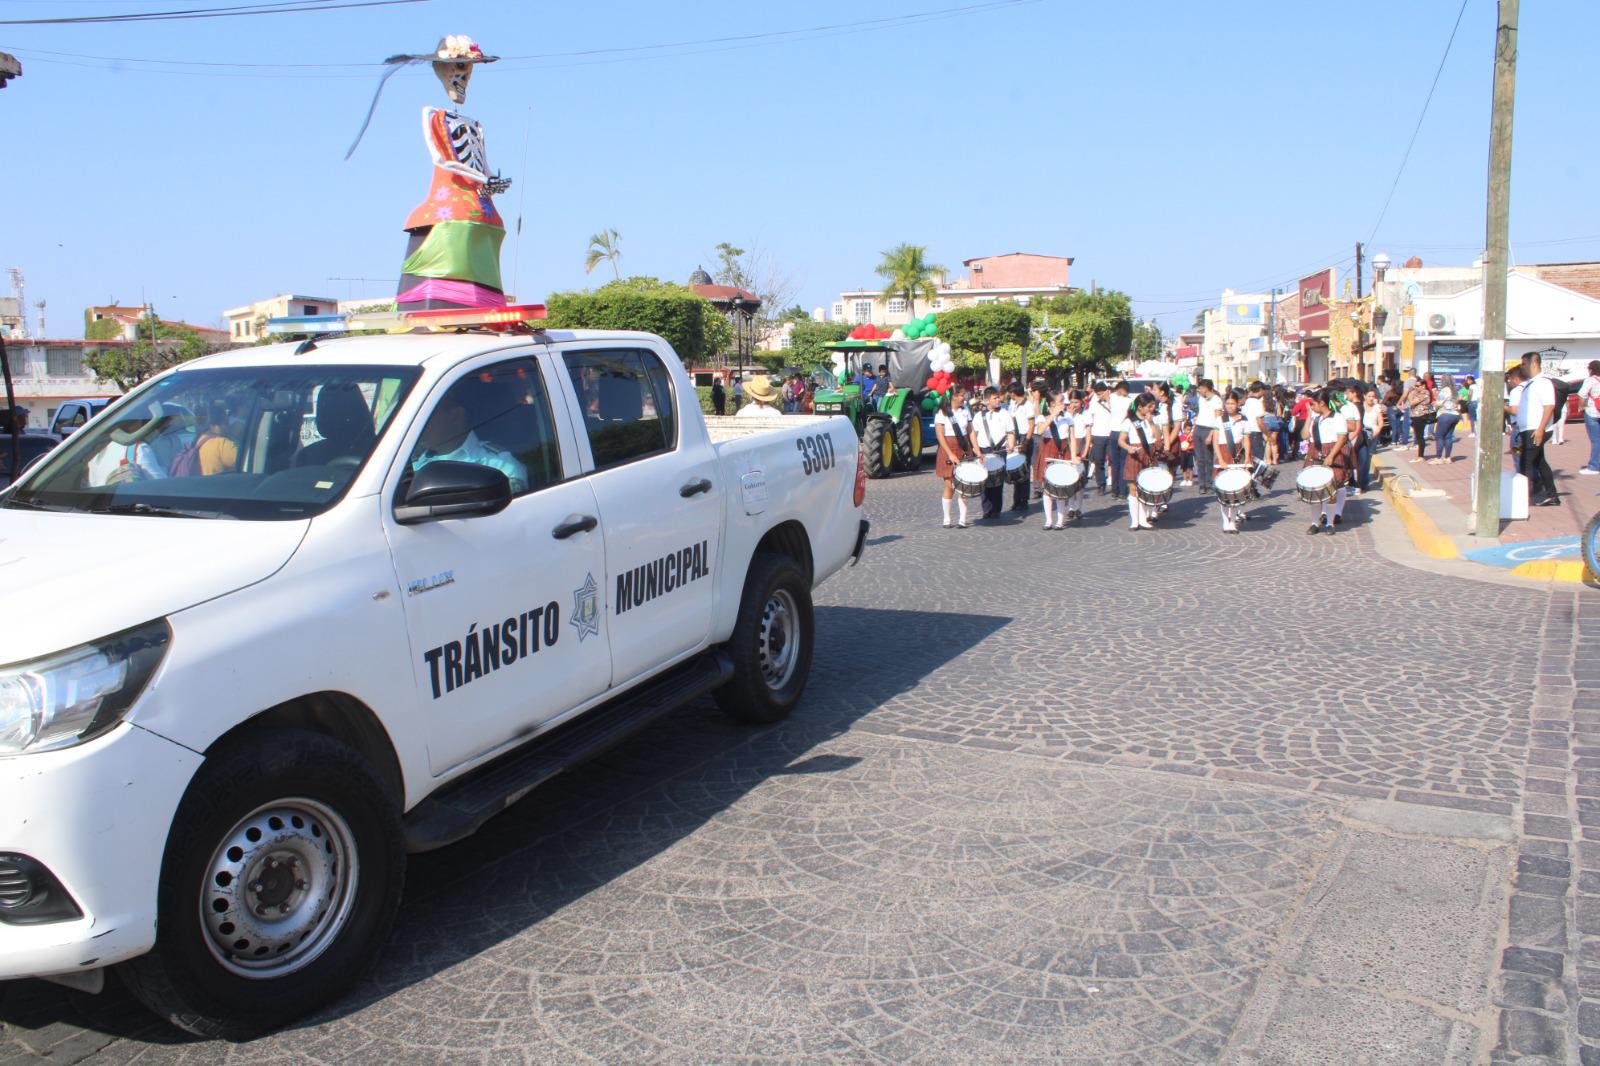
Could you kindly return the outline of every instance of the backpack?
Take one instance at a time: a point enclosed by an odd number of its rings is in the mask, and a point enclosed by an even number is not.
[[[1566,381],[1553,375],[1546,375],[1552,381],[1556,402],[1556,407],[1553,421],[1558,420],[1563,416],[1567,409],[1570,396],[1582,387],[1583,382],[1572,382]]]
[[[201,472],[198,453],[205,438],[197,437],[195,441],[185,447],[173,457],[168,468],[168,476],[173,478],[198,476]]]

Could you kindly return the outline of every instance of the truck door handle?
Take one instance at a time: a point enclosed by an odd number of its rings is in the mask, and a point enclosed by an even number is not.
[[[704,478],[699,478],[684,484],[680,489],[680,496],[687,498],[703,493],[709,492],[713,486],[711,480]]]
[[[569,515],[564,522],[556,526],[552,531],[552,536],[556,539],[566,539],[578,533],[591,531],[597,527],[598,521],[593,515]]]

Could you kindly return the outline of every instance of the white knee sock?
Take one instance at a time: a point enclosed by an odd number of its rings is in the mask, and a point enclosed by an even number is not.
[[[953,502],[951,498],[941,498],[943,518],[944,524],[949,524],[952,517],[952,504]]]
[[[1128,508],[1130,519],[1130,528],[1135,528],[1141,523],[1140,506],[1139,501],[1134,497],[1130,496],[1128,499]]]
[[[966,524],[968,520],[968,503],[965,495],[957,498],[959,521],[962,524]]]
[[[1333,509],[1333,513],[1334,517],[1341,517],[1344,509],[1346,501],[1347,491],[1345,487],[1339,487],[1336,491]]]
[[[1055,500],[1047,494],[1043,498],[1043,510],[1044,524],[1046,528],[1050,527],[1052,523],[1055,510]]]

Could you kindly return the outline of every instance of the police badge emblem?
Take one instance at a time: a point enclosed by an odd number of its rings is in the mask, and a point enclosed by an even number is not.
[[[596,583],[591,573],[586,576],[584,584],[574,592],[574,604],[571,623],[575,629],[580,643],[589,635],[598,636],[599,630],[598,619],[599,615]]]

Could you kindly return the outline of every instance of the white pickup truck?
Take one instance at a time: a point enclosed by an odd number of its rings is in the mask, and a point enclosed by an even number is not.
[[[41,976],[95,991],[111,966],[148,1006],[190,1032],[238,1038],[281,1024],[340,995],[382,944],[399,904],[407,854],[460,840],[530,790],[688,700],[710,693],[730,716],[755,723],[779,720],[802,695],[812,660],[812,589],[863,552],[865,471],[848,421],[822,417],[706,419],[682,363],[660,337],[629,332],[476,331],[338,338],[233,351],[191,362],[143,385],[86,426],[0,497],[0,568],[9,595],[81,605],[0,628],[0,954],[0,979]]]

